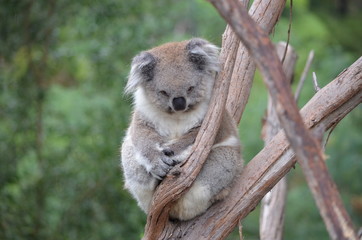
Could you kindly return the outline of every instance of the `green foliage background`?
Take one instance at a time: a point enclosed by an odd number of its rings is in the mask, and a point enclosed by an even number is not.
[[[3,0],[0,4],[0,223],[0,239],[18,240],[23,239],[139,239],[142,235],[146,217],[123,188],[122,174],[119,167],[119,147],[130,117],[131,105],[130,97],[122,95],[132,57],[140,51],[168,41],[181,40],[194,36],[203,37],[219,45],[225,24],[209,3],[199,0],[178,1],[174,0],[137,1],[111,0],[98,1],[92,0],[71,1],[67,0],[23,0],[19,1]],[[359,57],[362,52],[360,23],[362,19],[360,2],[350,1],[347,10],[324,1],[301,0],[294,3],[291,43],[298,52],[299,58],[294,79],[299,78],[309,51],[313,48],[316,56],[311,70],[316,72],[321,86],[325,85]],[[356,226],[362,226],[362,147],[361,132],[362,108],[358,107],[336,127],[327,145],[328,165],[331,173],[338,186],[345,204]],[[286,213],[285,239],[328,239],[328,235],[300,170],[297,166],[289,175],[289,192]],[[244,147],[244,157],[248,162],[263,146],[260,136],[261,121],[266,105],[266,89],[257,73],[250,100],[240,126],[241,137]],[[258,208],[244,220],[245,239],[258,239]],[[273,41],[286,40],[289,14],[288,6],[272,36]],[[299,105],[304,105],[313,94],[310,73]],[[238,239],[237,234],[232,234],[228,239]]]

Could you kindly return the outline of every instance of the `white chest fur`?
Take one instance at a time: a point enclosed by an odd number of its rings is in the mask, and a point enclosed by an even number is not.
[[[161,111],[149,101],[146,98],[141,87],[135,92],[135,109],[141,113],[145,118],[155,126],[157,132],[162,136],[167,137],[171,140],[179,137],[186,133],[191,129],[199,125],[203,119],[207,111],[208,107],[208,102],[203,102],[198,105],[196,109],[188,112],[179,112],[171,114]]]

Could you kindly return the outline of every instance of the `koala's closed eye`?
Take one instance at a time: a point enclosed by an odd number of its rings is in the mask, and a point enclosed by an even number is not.
[[[196,87],[192,86],[188,88],[187,92],[188,94],[192,93],[195,88]]]
[[[166,91],[162,90],[163,91],[159,91],[159,94],[166,97],[169,97],[169,95]]]

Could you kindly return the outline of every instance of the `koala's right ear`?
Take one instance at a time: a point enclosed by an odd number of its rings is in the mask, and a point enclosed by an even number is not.
[[[156,59],[151,53],[147,52],[141,52],[141,53],[134,57],[132,62],[131,69],[127,84],[125,88],[125,92],[126,94],[131,93],[135,91],[139,85],[141,83],[145,81],[149,81],[153,79],[154,73],[154,69],[156,65],[157,61]]]
[[[194,38],[190,40],[186,46],[186,49],[188,53],[189,61],[193,63],[198,70],[205,70],[217,72],[220,70],[219,67],[219,48],[205,40],[200,38]]]

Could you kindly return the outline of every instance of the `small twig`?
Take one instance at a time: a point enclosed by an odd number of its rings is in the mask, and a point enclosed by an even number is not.
[[[307,58],[306,64],[304,68],[300,79],[296,90],[295,93],[295,99],[297,103],[298,101],[301,93],[302,87],[303,87],[308,74],[310,68],[314,58],[314,52],[312,49],[309,53],[308,60]]]
[[[316,76],[315,72],[311,73],[313,74],[313,81],[315,92],[317,92],[321,89],[318,85],[317,77]]]
[[[337,125],[336,123],[335,125],[333,125],[329,131],[323,146],[324,150],[325,149],[331,135],[331,134]]]
[[[289,19],[288,33],[286,46],[284,52],[281,62],[284,63],[285,58],[287,53],[288,47],[290,40],[290,36],[292,21],[292,16],[293,4],[293,0],[290,0],[290,4]]]
[[[328,132],[328,134],[324,143],[323,147],[325,148],[333,131],[342,119],[339,119],[341,120],[335,122],[334,125],[333,124]]]
[[[240,240],[243,240],[242,227],[243,229],[242,224],[240,219],[239,222],[238,227]]]

